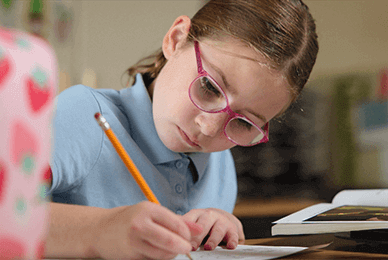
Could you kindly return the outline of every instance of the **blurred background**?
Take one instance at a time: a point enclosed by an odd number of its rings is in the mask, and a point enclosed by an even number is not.
[[[247,237],[267,236],[271,221],[316,202],[329,201],[340,190],[348,188],[384,188],[388,186],[388,104],[388,0],[305,0],[316,21],[320,47],[318,58],[310,79],[303,94],[284,116],[270,123],[270,143],[247,148],[236,147],[232,149],[238,174],[239,186],[239,198],[235,214],[243,220]],[[123,73],[131,65],[160,48],[163,37],[177,16],[184,14],[190,17],[207,1],[201,0],[152,1],[112,0],[0,0],[0,24],[5,27],[22,29],[36,34],[50,42],[56,51],[59,63],[60,92],[72,85],[81,83],[91,87],[120,89],[124,86]]]

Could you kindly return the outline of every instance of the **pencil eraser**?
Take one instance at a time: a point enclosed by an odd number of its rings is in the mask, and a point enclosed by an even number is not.
[[[94,119],[99,119],[101,115],[101,114],[97,112],[98,113],[95,113],[94,117],[96,118]]]

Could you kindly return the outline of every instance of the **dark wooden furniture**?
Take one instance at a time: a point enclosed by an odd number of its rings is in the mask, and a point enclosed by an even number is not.
[[[321,234],[319,235],[311,235],[289,236],[272,237],[268,238],[252,239],[247,240],[245,244],[256,245],[265,245],[288,246],[312,246],[322,244],[331,243],[328,247],[315,251],[305,253],[301,253],[282,258],[283,259],[358,259],[388,259],[388,243],[380,244],[374,244],[374,245],[341,238],[337,235],[333,234]]]

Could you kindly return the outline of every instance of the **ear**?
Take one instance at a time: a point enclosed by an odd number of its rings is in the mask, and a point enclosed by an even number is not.
[[[186,41],[190,28],[191,24],[191,19],[187,16],[179,16],[174,22],[167,33],[166,34],[163,40],[162,50],[165,57],[168,60],[181,45]]]

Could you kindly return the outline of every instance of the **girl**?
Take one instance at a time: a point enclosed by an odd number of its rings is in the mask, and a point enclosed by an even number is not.
[[[47,257],[97,257],[111,259],[167,259],[196,250],[203,240],[205,249],[213,250],[222,240],[231,250],[244,241],[242,225],[232,214],[237,194],[236,176],[232,157],[229,148],[238,145],[249,146],[268,141],[268,122],[283,112],[297,97],[308,79],[316,58],[318,47],[314,22],[306,6],[299,0],[241,0],[237,1],[211,0],[191,19],[186,16],[178,17],[164,37],[161,51],[151,58],[151,63],[142,62],[127,70],[134,80],[133,86],[117,91],[109,89],[95,90],[81,85],[70,88],[59,95],[55,123],[55,151],[51,166],[53,174],[51,193],[53,199],[51,225],[47,247]],[[94,119],[95,112],[99,112],[105,117],[163,206],[145,202],[144,196]]]

